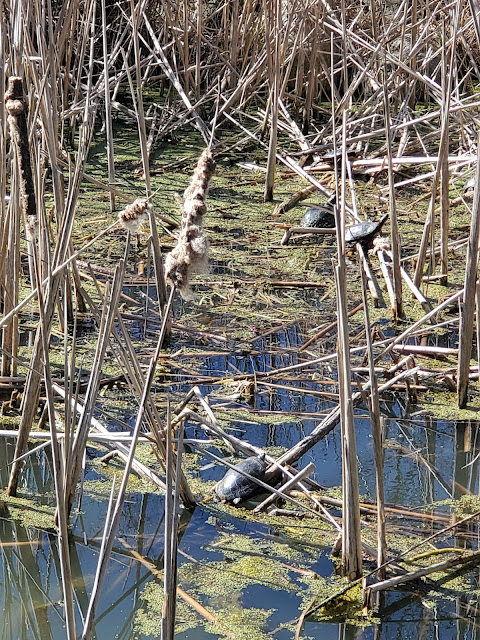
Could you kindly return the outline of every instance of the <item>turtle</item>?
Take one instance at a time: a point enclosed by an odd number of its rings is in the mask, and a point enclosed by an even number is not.
[[[465,183],[463,191],[465,193],[473,193],[475,186],[475,181],[476,183],[475,176],[473,177],[472,177]]]
[[[247,473],[253,477],[263,480],[267,466],[265,459],[265,452],[259,455],[250,457],[240,462],[233,468],[229,469],[223,478],[215,485],[214,490],[220,500],[224,502],[230,502],[236,505],[256,492],[258,485],[252,480],[238,471]]]
[[[368,221],[351,225],[345,228],[345,243],[350,246],[352,246],[358,243],[366,250],[367,250],[373,247],[373,239],[381,230],[388,217],[388,214],[384,214],[378,221]]]
[[[329,208],[316,206],[308,208],[301,220],[300,225],[301,227],[312,228],[331,228],[335,227],[335,217]]]

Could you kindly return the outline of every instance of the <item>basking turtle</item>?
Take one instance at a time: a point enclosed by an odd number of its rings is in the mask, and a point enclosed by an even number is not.
[[[345,241],[347,245],[352,246],[358,243],[366,250],[367,250],[373,247],[373,239],[381,230],[388,217],[388,214],[384,214],[381,219],[375,222],[373,221],[368,221],[351,225],[345,228]]]
[[[215,485],[214,489],[219,499],[225,502],[230,502],[236,505],[250,496],[257,490],[258,486],[254,481],[241,474],[237,470],[242,471],[258,479],[263,480],[267,466],[264,452],[258,456],[252,456],[242,461],[233,468],[228,470],[224,477]]]
[[[300,227],[313,228],[331,228],[335,227],[335,218],[330,209],[326,207],[310,207],[305,213],[300,223]]]
[[[466,193],[473,193],[475,186],[475,177],[472,177],[465,183],[463,192]]]

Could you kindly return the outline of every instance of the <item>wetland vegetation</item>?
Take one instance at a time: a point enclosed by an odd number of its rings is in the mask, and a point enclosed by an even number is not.
[[[1,638],[193,639],[475,637],[479,621],[479,323],[480,289],[477,281],[480,211],[478,147],[479,13],[474,0],[327,3],[319,0],[226,1],[104,0],[12,2],[2,1],[0,33],[0,294],[1,314],[0,549]],[[216,500],[214,487],[228,469],[247,457],[260,455],[268,464],[256,494],[236,505]],[[349,225],[388,215],[385,226],[370,243],[344,241]],[[302,228],[300,221],[310,206],[327,208],[335,219],[335,229]]]

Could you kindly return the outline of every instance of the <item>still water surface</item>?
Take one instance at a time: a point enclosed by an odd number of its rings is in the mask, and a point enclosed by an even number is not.
[[[478,423],[456,423],[433,420],[421,411],[421,405],[408,406],[402,396],[389,395],[382,400],[386,446],[385,475],[386,501],[419,509],[434,502],[466,493],[478,494],[479,450],[480,431]],[[4,611],[0,624],[0,639],[64,639],[58,557],[55,535],[32,527],[24,527],[5,516],[0,519],[0,605]],[[139,624],[139,611],[154,617],[143,597],[146,586],[156,579],[131,554],[132,548],[162,569],[163,541],[163,497],[156,493],[129,493],[98,610],[96,637],[102,640],[159,638],[159,634],[145,634]],[[419,595],[408,591],[387,592],[378,615],[381,622],[361,629],[342,623],[322,623],[306,620],[301,637],[325,640],[463,639],[476,639],[480,616],[478,610],[479,572],[469,573],[470,589],[459,592],[444,585],[445,593]],[[247,534],[257,548],[260,562],[266,539],[277,536],[274,528],[246,523],[241,518],[219,519],[207,504],[183,515],[180,523],[179,566],[189,562],[201,572],[227,556],[223,542],[233,535]],[[303,416],[273,424],[234,423],[236,434],[259,446],[291,447],[319,422],[314,413],[324,413],[332,404],[324,398],[259,386],[251,407],[260,412],[297,412]],[[293,628],[300,612],[302,582],[294,572],[288,575],[294,590],[268,584],[268,580],[242,587],[221,596],[205,596],[202,604],[215,610],[267,610],[258,638],[293,639]],[[98,479],[95,469],[87,465],[87,489],[72,526],[71,552],[79,631],[94,577],[107,505],[104,495],[88,489],[88,481]],[[298,344],[298,328],[292,327],[254,346],[262,355],[229,355],[204,358],[201,374],[208,375],[236,371],[248,372],[278,367],[293,363],[296,357],[287,348]],[[301,465],[314,462],[316,481],[328,487],[341,484],[340,444],[338,427],[303,458]],[[375,477],[369,419],[360,407],[356,419],[361,494],[374,499]],[[22,494],[44,495],[44,501],[54,500],[49,453],[39,452],[26,465],[22,482]],[[328,550],[297,550],[303,564],[326,578],[334,572]],[[8,479],[8,462],[13,458],[13,442],[0,441],[0,480],[5,487]],[[202,623],[178,633],[178,639],[201,640],[225,637],[206,631]],[[225,472],[205,459],[200,472],[203,480],[218,480]],[[477,530],[472,530],[469,540],[443,542],[477,548]],[[186,436],[199,437],[196,427],[190,426]],[[136,416],[125,414],[121,418],[131,425]],[[177,391],[188,388],[180,382],[171,386]],[[398,520],[399,528],[412,526],[406,521]],[[305,380],[304,387],[315,389],[315,383]],[[286,548],[283,560],[288,563],[291,557]],[[213,387],[203,386],[203,392],[209,394]]]

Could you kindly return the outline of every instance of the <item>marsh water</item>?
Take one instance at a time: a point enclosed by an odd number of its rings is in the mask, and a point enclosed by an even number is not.
[[[230,628],[235,638],[292,638],[296,621],[311,594],[311,570],[328,581],[335,573],[328,546],[295,536],[295,519],[290,532],[244,518],[248,503],[227,514],[209,500],[210,482],[221,478],[225,470],[200,456],[194,473],[204,481],[204,501],[192,512],[182,512],[179,545],[179,584]],[[387,503],[419,511],[430,505],[432,513],[449,518],[449,499],[478,493],[480,426],[475,422],[453,422],[431,419],[421,403],[408,405],[403,394],[391,394],[382,400],[386,443],[385,482]],[[163,541],[163,496],[140,484],[129,491],[101,599],[95,633],[101,640],[159,638],[161,583],[132,554],[132,550],[162,569]],[[3,612],[0,634],[3,639],[34,638],[59,640],[65,637],[62,618],[57,547],[53,533],[2,515],[0,522],[0,595]],[[387,592],[375,617],[357,625],[344,623],[341,611],[329,621],[306,620],[300,637],[329,639],[474,638],[480,619],[478,609],[479,571],[470,571],[459,583],[438,585],[433,591],[401,590]],[[212,386],[202,385],[202,392],[211,396],[213,411],[218,404],[232,412],[247,408],[255,419],[231,421],[234,434],[266,449],[287,448],[309,433],[332,403],[318,396],[279,388],[286,380],[271,381],[274,387],[259,388],[246,400],[220,393]],[[107,506],[107,482],[96,459],[102,452],[93,446],[88,452],[83,498],[74,515],[70,544],[79,627],[93,580]],[[241,353],[205,357],[199,372],[205,376],[234,371],[266,370],[293,362],[289,349],[298,346],[300,327],[292,327],[253,342],[254,358]],[[54,500],[49,451],[43,450],[31,456],[23,475],[21,496],[34,498],[34,511]],[[315,480],[327,488],[342,484],[338,427],[300,461],[315,463]],[[365,499],[375,498],[375,474],[369,418],[361,406],[356,412],[360,490]],[[226,637],[221,630],[207,625],[179,599],[178,638],[197,640]],[[439,528],[438,522],[420,522],[399,516],[392,526],[399,532],[424,536]],[[477,548],[477,529],[470,529],[457,540],[444,536],[441,545]],[[14,449],[12,441],[1,440],[1,482],[5,485]],[[187,389],[179,366],[178,379],[170,386],[178,393]],[[115,411],[124,422],[132,424],[136,416],[127,410]],[[202,435],[195,426],[188,426],[186,437],[200,439]],[[305,389],[315,391],[316,383],[309,381]],[[119,428],[114,419],[106,422],[114,430]],[[272,420],[277,414],[291,417]]]
[[[263,203],[260,175],[240,176],[237,167],[219,163],[210,196],[206,226],[212,250],[210,273],[195,280],[196,301],[175,300],[173,335],[158,365],[154,391],[160,410],[182,399],[196,383],[225,429],[276,456],[310,433],[337,401],[335,330],[304,351],[300,349],[319,328],[336,321],[335,289],[331,264],[336,250],[331,238],[285,247],[280,242],[283,232],[272,212],[274,203]],[[193,512],[182,511],[179,532],[179,587],[216,617],[217,624],[209,623],[178,597],[177,638],[202,640],[228,637],[253,640],[294,638],[298,617],[312,600],[319,601],[341,587],[330,552],[337,533],[318,519],[251,517],[252,502],[230,509],[212,501],[212,486],[224,475],[225,469],[188,445],[184,462],[199,504]],[[382,395],[381,406],[385,431],[385,477],[386,503],[404,510],[388,517],[389,548],[396,554],[451,523],[453,518],[477,509],[480,431],[476,410],[465,413],[463,420],[434,419],[431,415],[449,414],[455,395],[431,393],[426,386],[413,404],[403,390]],[[0,514],[0,604],[4,611],[0,624],[0,639],[64,640],[58,549],[51,519],[55,496],[49,447],[33,452],[24,465],[17,505],[5,507]],[[99,640],[159,639],[163,584],[150,568],[163,569],[164,500],[162,494],[141,480],[131,481],[98,610],[94,633]],[[343,639],[444,638],[457,640],[476,637],[478,622],[478,571],[469,571],[416,588],[387,591],[376,612],[364,618],[357,604],[305,619],[299,638]],[[82,493],[71,518],[71,558],[79,634],[93,584],[113,474],[122,474],[122,462],[101,463],[102,447],[88,446]],[[149,283],[125,285],[122,311],[142,364],[151,355],[159,327],[152,276]],[[338,426],[299,461],[298,465],[315,464],[314,478],[330,495],[340,497],[341,473],[340,434]],[[99,396],[96,417],[113,431],[135,425],[137,402],[121,383]],[[364,501],[375,500],[375,473],[370,420],[365,406],[355,409],[360,489]],[[176,210],[173,193],[186,187],[188,171],[166,172],[156,184],[155,208],[170,215]],[[87,225],[110,224],[107,197],[92,198],[90,188],[80,197],[79,214]],[[113,267],[124,250],[124,235],[118,234],[97,246],[85,259]],[[269,371],[320,357],[328,356],[324,363],[304,366],[300,371],[243,385],[241,375]],[[435,541],[437,546],[477,549],[477,528],[463,528],[455,538],[447,533]],[[78,365],[87,373],[96,338],[93,322],[80,331]],[[0,482],[5,488],[14,451],[13,439],[0,439]],[[117,143],[127,170],[139,163],[129,131]],[[134,280],[137,263],[148,264],[148,245],[141,239],[130,258],[129,270]],[[90,171],[102,180],[106,174],[103,141],[92,155]],[[359,271],[349,266],[349,307],[359,304]],[[372,310],[372,320],[388,334],[393,331],[387,309]],[[380,198],[369,194],[362,205],[362,214],[379,216]],[[277,200],[287,196],[300,186],[287,176],[277,185]],[[194,442],[207,439],[197,424],[186,423],[186,437]],[[364,345],[363,322],[357,321],[351,332],[354,346]],[[269,280],[311,282],[311,287],[272,287]],[[198,148],[191,144],[163,153],[196,156]],[[280,222],[296,223],[304,213],[304,208],[285,215]],[[418,227],[408,227],[403,236],[405,246],[411,236],[416,247]],[[432,284],[428,291],[433,297],[445,295],[449,290]],[[215,455],[229,455],[218,443],[205,444]],[[21,340],[27,350],[32,337],[27,330]],[[364,516],[364,528],[372,533],[375,524]],[[425,512],[429,517],[408,517],[408,511]],[[448,345],[455,346],[456,335],[445,334]],[[172,248],[173,238],[163,234],[162,242]],[[150,451],[142,451],[148,462],[155,462]],[[80,227],[76,243],[82,244],[84,230]]]

